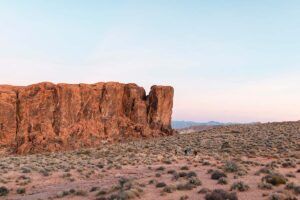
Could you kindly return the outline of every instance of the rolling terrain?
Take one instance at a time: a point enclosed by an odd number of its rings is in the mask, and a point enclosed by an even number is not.
[[[200,132],[155,138],[144,139],[112,144],[103,144],[96,148],[83,149],[74,151],[38,154],[23,156],[1,154],[0,159],[0,199],[96,199],[100,200],[113,199],[202,199],[212,200],[227,199],[233,200],[238,199],[298,199],[300,192],[300,122],[283,122],[276,123],[222,126]]]

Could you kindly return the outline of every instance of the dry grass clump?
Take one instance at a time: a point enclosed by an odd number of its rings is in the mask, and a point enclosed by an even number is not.
[[[223,177],[222,177],[218,179],[218,184],[223,185],[227,185],[228,183],[228,182],[227,178]]]
[[[5,196],[9,194],[9,191],[5,186],[1,186],[0,189],[0,196]]]
[[[165,169],[165,167],[161,166],[157,168],[156,171],[164,171]]]
[[[271,190],[273,187],[273,185],[269,183],[261,182],[263,183],[259,183],[258,186],[258,188],[262,190]]]
[[[297,200],[299,199],[292,194],[286,191],[277,191],[272,193],[271,193],[268,198],[270,200]]]
[[[195,188],[195,185],[192,184],[188,182],[183,184],[181,183],[176,186],[177,190],[182,191],[191,190]]]
[[[17,188],[16,192],[18,193],[16,194],[25,194],[26,193],[26,189],[24,188]]]
[[[226,179],[227,175],[223,172],[218,170],[214,170],[211,174],[211,179],[215,180],[219,180],[220,178],[225,177]]]
[[[274,174],[270,174],[263,177],[262,180],[264,182],[269,183],[275,186],[281,185],[282,184],[286,184],[287,182],[287,178],[286,178],[282,175],[278,173],[272,173]]]
[[[231,191],[233,190],[237,190],[241,192],[243,192],[249,190],[250,187],[245,183],[241,181],[237,181],[239,182],[236,182],[232,184],[230,189]]]
[[[175,191],[176,191],[177,187],[176,189],[176,186],[170,185],[169,186],[165,186],[163,189],[163,192],[167,193],[171,193]]]
[[[205,188],[205,187],[201,189],[197,192],[200,194],[206,194],[211,192],[211,190],[207,188]]]
[[[95,199],[118,199],[122,200],[133,199],[137,197],[140,197],[143,191],[137,184],[132,183],[132,181],[126,178],[123,177],[119,179],[119,184],[114,186],[110,189],[109,190],[103,189],[99,191],[96,195],[98,197]]]
[[[206,194],[205,199],[206,200],[238,200],[238,198],[236,194],[237,193],[230,193],[224,190],[220,189],[216,189],[214,190],[210,193]]]
[[[162,182],[158,182],[156,185],[157,188],[161,188],[166,186],[166,183]]]
[[[292,182],[287,184],[286,185],[285,189],[293,191],[296,195],[299,195],[300,193],[300,186],[296,185],[296,184]]]
[[[183,166],[179,169],[182,170],[189,170],[189,167],[187,166]]]
[[[226,161],[224,165],[223,166],[224,171],[230,173],[238,172],[240,169],[240,167],[236,162],[232,161]]]

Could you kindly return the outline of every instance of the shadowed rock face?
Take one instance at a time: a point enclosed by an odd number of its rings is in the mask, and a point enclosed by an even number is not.
[[[84,147],[92,147],[99,146],[104,141],[117,141],[129,138],[146,137],[151,137],[163,135],[169,135],[173,133],[171,126],[171,120],[173,101],[173,88],[168,86],[152,86],[150,94],[146,96],[145,90],[135,84],[124,84],[112,82],[107,83],[87,84],[63,84],[41,83],[24,87],[4,86],[0,86],[0,146],[17,153],[34,153],[48,151],[52,151],[74,149]]]

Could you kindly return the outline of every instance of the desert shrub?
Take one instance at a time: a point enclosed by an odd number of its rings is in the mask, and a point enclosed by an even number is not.
[[[288,174],[287,172],[286,177],[295,178],[296,178],[296,175],[291,172],[289,173]]]
[[[22,167],[21,169],[21,173],[31,173],[31,170],[28,168]]]
[[[281,185],[282,184],[286,184],[287,180],[283,175],[279,174],[271,174],[264,176],[262,179],[262,181],[269,183],[275,186]]]
[[[150,180],[149,180],[148,184],[152,184],[156,183],[156,180],[152,179]]]
[[[192,184],[196,186],[198,186],[202,185],[202,182],[196,177],[191,177],[193,178],[189,178],[189,180],[188,180],[190,184]]]
[[[248,171],[244,170],[239,169],[239,170],[236,174],[239,176],[244,176],[248,173],[246,172]]]
[[[287,168],[295,168],[297,166],[295,162],[290,160],[289,160],[287,161],[286,161],[282,163],[282,167]]]
[[[0,187],[0,196],[4,196],[8,195],[9,191],[5,186],[1,186],[3,187]]]
[[[186,200],[190,198],[186,195],[184,195],[180,197],[179,200]]]
[[[98,187],[92,187],[90,190],[90,192],[94,192],[98,190],[100,188]]]
[[[68,191],[61,191],[63,192],[59,192],[56,196],[58,198],[62,198],[70,194],[70,192]]]
[[[221,148],[222,149],[232,148],[231,147],[231,146],[228,141],[226,141],[222,143]]]
[[[285,189],[290,190],[294,189],[295,185],[293,182],[289,182],[291,183],[287,183],[285,187]]]
[[[78,155],[90,155],[91,153],[91,151],[89,150],[81,150],[75,153]]]
[[[179,175],[176,171],[174,174],[173,172],[172,180],[176,180],[175,181],[179,179]]]
[[[112,197],[109,199],[118,199],[122,200],[133,199],[140,196],[140,191],[139,191],[136,189],[129,189],[131,190],[122,191],[113,198]]]
[[[272,184],[263,182],[258,184],[258,188],[264,190],[271,190],[273,188]]]
[[[211,165],[210,161],[203,161],[202,164],[203,166],[207,166]]]
[[[224,185],[228,184],[228,180],[224,177],[222,177],[218,180],[218,184]]]
[[[268,199],[271,200],[281,200],[285,198],[285,196],[284,198],[282,194],[274,193],[270,195]]]
[[[206,194],[205,199],[206,200],[238,200],[238,198],[236,194],[237,193],[230,193],[221,189],[217,189],[213,190],[213,192]]]
[[[96,200],[107,200],[107,198],[105,197],[97,197]]]
[[[292,194],[280,191],[278,191],[273,193],[269,196],[269,200],[297,200],[297,198],[293,195]]]
[[[225,172],[231,172],[229,173],[237,172],[239,171],[239,167],[238,164],[233,161],[226,161],[223,167]]]
[[[164,165],[165,164],[169,164],[168,165],[172,164],[172,161],[170,160],[163,160]]]
[[[47,170],[43,169],[38,172],[44,176],[49,176],[50,174]]]
[[[73,194],[77,191],[75,189],[71,189],[68,191],[72,194]]]
[[[180,177],[186,177],[187,175],[187,173],[185,172],[179,172],[178,175]]]
[[[168,170],[167,173],[169,174],[173,174],[177,172],[174,170]]]
[[[75,192],[75,195],[80,196],[86,196],[87,194],[87,192],[82,190],[79,190]]]
[[[125,184],[129,182],[129,179],[125,178],[126,177],[121,177],[119,180],[119,184],[121,187],[122,188]]]
[[[231,190],[237,190],[241,192],[249,190],[249,186],[243,182],[241,181],[237,182],[236,182],[231,185]]]
[[[156,187],[159,188],[165,187],[167,185],[163,182],[160,182],[156,184]]]
[[[164,171],[165,169],[165,167],[161,166],[157,168],[156,171]]]
[[[184,184],[178,184],[177,186],[177,190],[183,191],[186,190],[191,190],[195,188],[195,185],[192,184],[188,182]]]
[[[240,131],[236,130],[231,130],[230,133],[242,133]]]
[[[227,175],[225,173],[218,170],[214,170],[211,175],[211,179],[216,180],[217,180],[223,177],[227,177]]]
[[[100,190],[97,194],[97,196],[103,195],[107,194],[107,191],[102,189],[103,190]]]
[[[176,190],[176,188],[171,186],[166,186],[165,188],[164,186],[163,192],[170,193],[171,193]]]
[[[261,174],[259,173],[268,174],[272,174],[273,172],[273,170],[268,167],[264,167],[262,168],[255,173],[257,175]]]
[[[201,194],[206,194],[210,192],[211,192],[211,190],[207,188],[203,188],[199,190],[198,193]]]
[[[104,168],[104,165],[102,163],[98,163],[96,166],[100,169]]]
[[[64,173],[62,176],[62,178],[68,178],[72,176],[71,173]]]
[[[24,188],[19,188],[16,190],[17,194],[22,194],[26,193],[26,189]]]
[[[295,186],[293,190],[294,190],[295,194],[299,195],[300,193],[300,186]]]
[[[189,170],[189,167],[187,166],[183,166],[179,169],[184,170]]]
[[[197,173],[193,171],[191,171],[187,173],[187,177],[197,177]]]

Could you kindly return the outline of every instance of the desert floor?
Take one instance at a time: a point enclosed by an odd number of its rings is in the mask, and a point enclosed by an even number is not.
[[[231,200],[240,199],[250,200],[254,199],[289,200],[300,198],[300,122],[285,122],[283,123],[276,123],[245,125],[234,125],[219,127],[199,132],[152,139],[137,140],[115,144],[104,144],[98,148],[84,149],[75,151],[29,155],[25,156],[7,155],[0,155],[0,199],[91,199],[95,200],[116,199],[161,199],[172,200],[197,199],[218,200],[227,199]]]

